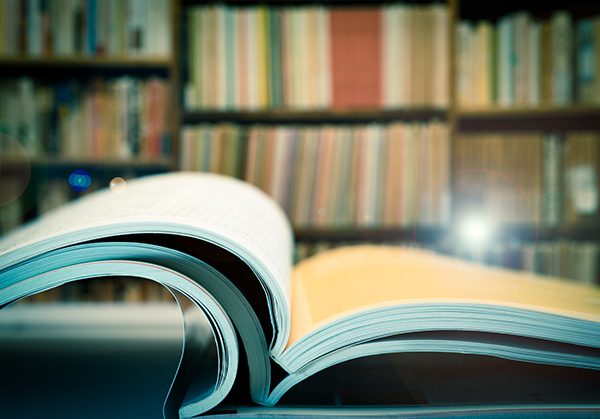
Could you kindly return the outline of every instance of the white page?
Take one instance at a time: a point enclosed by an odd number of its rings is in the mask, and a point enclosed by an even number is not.
[[[129,234],[137,232],[173,233],[205,238],[227,248],[244,259],[261,278],[274,296],[274,315],[278,330],[286,335],[289,328],[289,288],[292,248],[292,235],[290,226],[283,212],[277,204],[255,187],[232,178],[219,175],[181,172],[162,175],[156,175],[129,181],[127,187],[117,192],[107,189],[67,204],[9,235],[0,242],[0,269],[48,250],[86,240],[118,234]],[[288,336],[277,336],[276,346],[282,346]]]

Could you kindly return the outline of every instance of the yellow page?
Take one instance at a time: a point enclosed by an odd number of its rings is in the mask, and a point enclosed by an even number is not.
[[[562,280],[486,266],[454,259],[427,251],[400,247],[382,246],[352,246],[329,251],[303,261],[294,270],[292,277],[291,332],[288,347],[310,331],[340,317],[366,309],[403,304],[434,303],[472,303],[508,306],[540,311],[600,322],[600,287],[566,282]]]

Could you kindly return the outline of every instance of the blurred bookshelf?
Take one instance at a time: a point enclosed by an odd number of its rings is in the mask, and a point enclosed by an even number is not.
[[[3,232],[21,222],[27,221],[50,209],[95,189],[108,186],[111,179],[127,179],[141,175],[176,170],[177,138],[179,127],[179,115],[177,109],[178,63],[175,52],[175,19],[179,2],[167,0],[120,2],[29,2],[17,0],[1,2],[2,34],[0,42],[0,173],[8,201],[22,193],[22,203],[13,202],[5,207],[0,228]],[[69,183],[70,176],[79,171],[89,177],[90,190],[71,189]],[[18,176],[31,178],[31,185],[24,189],[19,183]]]
[[[510,205],[499,204],[502,199],[487,196],[484,191],[466,200],[484,202],[484,212],[494,212],[498,217],[494,244],[511,243],[520,246],[544,246],[557,243],[557,248],[573,241],[579,243],[598,243],[599,224],[595,216],[574,216],[567,183],[565,170],[582,164],[597,168],[596,134],[600,129],[599,93],[582,101],[575,56],[566,71],[573,79],[567,100],[558,99],[556,103],[541,100],[542,88],[538,88],[539,101],[498,103],[492,97],[485,103],[465,103],[461,98],[461,76],[470,85],[481,83],[477,76],[467,74],[462,70],[461,57],[464,53],[457,31],[464,18],[475,27],[477,21],[486,20],[494,30],[500,20],[514,20],[512,15],[529,7],[513,1],[496,7],[484,7],[476,2],[466,0],[436,3],[444,9],[447,30],[445,55],[436,57],[428,64],[444,68],[448,93],[442,105],[423,105],[419,100],[398,106],[383,101],[362,109],[339,109],[335,102],[300,103],[280,98],[271,102],[272,97],[257,103],[239,103],[236,90],[229,99],[194,95],[204,91],[202,77],[227,66],[205,68],[194,63],[195,55],[189,52],[181,62],[183,99],[181,150],[185,156],[206,156],[194,161],[183,159],[180,164],[187,169],[226,173],[252,182],[279,201],[293,221],[296,241],[317,250],[348,243],[371,242],[400,243],[432,247],[445,242],[447,252],[452,250],[447,241],[458,240],[454,230],[467,209],[461,207],[461,177],[466,173],[472,174],[471,184],[462,182],[463,193],[470,193],[475,182],[488,188],[510,178],[522,190],[502,191]],[[414,28],[426,28],[419,7],[427,10],[428,2],[406,2],[406,10],[394,4],[355,2],[325,2],[315,5],[298,2],[232,2],[206,8],[197,2],[183,2],[183,51],[215,51],[221,43],[237,42],[226,37],[213,47],[199,46],[189,32],[190,22],[201,21],[209,16],[224,16],[225,20],[251,10],[271,22],[283,16],[285,24],[298,25],[300,50],[311,43],[310,37],[302,38],[303,23],[312,19],[305,15],[324,13],[331,19],[332,11],[350,9],[372,11],[377,8],[382,15],[381,34],[388,34],[386,25],[395,22],[401,26],[402,18],[413,13]],[[403,173],[388,170],[393,165],[411,165],[399,157],[411,151],[411,147],[389,147],[394,142],[406,143],[406,136],[384,134],[383,154],[377,135],[368,135],[367,146],[339,145],[343,142],[361,144],[364,130],[384,130],[393,125],[417,126],[420,131],[432,122],[444,124],[451,145],[444,156],[450,160],[449,166],[432,183],[426,167],[441,157],[430,154],[440,146],[420,146],[412,162],[416,167]],[[447,217],[442,216],[435,222],[421,215],[430,197],[412,194],[413,208],[403,207],[415,214],[413,218],[394,219],[380,215],[390,208],[386,201],[395,179],[406,177],[419,178],[408,189],[441,193],[440,179],[448,178],[452,206]],[[581,20],[600,14],[600,8],[571,2],[553,2],[532,7],[530,21],[559,20],[557,30],[575,31]],[[368,157],[361,176],[381,170],[374,182],[380,194],[365,195],[340,181],[340,161],[330,157],[341,152],[346,158],[362,153],[378,155],[372,159],[379,162],[370,166]],[[328,189],[310,179],[304,186],[296,164],[307,153],[314,153],[308,172],[335,185]],[[352,215],[335,213],[339,193],[354,195],[355,208]],[[419,69],[398,70],[398,77],[406,77],[409,71],[416,79],[405,79],[407,84],[421,85]],[[315,151],[305,145],[304,132],[320,132],[312,138],[318,143]],[[298,217],[298,201],[310,201],[311,214]],[[509,208],[520,195],[526,195],[525,210]],[[378,201],[382,207],[361,210],[360,201]],[[330,131],[350,129],[342,139],[330,140]],[[223,156],[229,153],[236,156],[237,171],[225,162]],[[419,46],[411,46],[415,57],[420,48],[431,48],[432,35]],[[482,173],[491,163],[498,179],[489,180]],[[214,52],[214,60],[226,62],[230,57]],[[295,5],[299,13],[286,17],[290,5]],[[600,66],[596,66],[595,81],[600,87]],[[384,90],[398,87],[380,80]],[[458,147],[464,148],[463,160],[457,160]],[[597,245],[591,257],[597,266],[598,252]],[[273,71],[287,71],[271,64],[265,66]],[[390,155],[398,157],[396,163],[381,157]],[[310,89],[311,84],[303,79],[298,83]],[[565,54],[573,54],[578,42],[573,38],[572,51]],[[225,84],[244,89],[237,81]],[[293,81],[288,95],[294,100]],[[598,266],[591,270],[597,281]],[[301,77],[299,71],[286,78]],[[600,41],[595,41],[593,54],[599,46]],[[465,96],[477,96],[478,92],[472,91]],[[558,9],[568,11],[556,17]],[[407,32],[400,34],[391,30],[393,35],[406,36]],[[542,71],[542,64],[538,62],[536,71]],[[516,165],[510,161],[520,158],[520,163]],[[306,61],[316,60],[305,54]],[[331,59],[335,60],[335,52],[331,50]],[[221,148],[215,144],[222,138]],[[286,145],[296,141],[302,145]],[[396,205],[403,205],[395,196]],[[424,136],[417,142],[425,144]],[[388,167],[380,170],[381,162]],[[207,62],[206,56],[197,62]],[[280,85],[273,88],[279,93]],[[350,171],[358,170],[356,164]],[[423,35],[417,31],[413,36]]]
[[[98,80],[160,78],[168,95],[164,106],[167,143],[151,156],[132,152],[72,157],[57,150],[42,158],[31,157],[32,168],[47,168],[59,179],[76,169],[98,170],[104,182],[116,176],[131,176],[179,169],[222,173],[249,181],[275,198],[292,219],[296,241],[317,249],[348,242],[403,243],[435,248],[441,242],[450,253],[455,229],[470,204],[497,218],[495,244],[512,243],[522,247],[569,243],[594,244],[594,250],[585,249],[594,282],[600,273],[600,218],[598,208],[573,201],[594,186],[597,194],[600,175],[600,12],[600,6],[581,1],[553,1],[530,5],[512,1],[490,5],[468,0],[390,2],[343,1],[228,1],[208,4],[197,1],[169,0],[164,31],[170,41],[165,54],[79,51],[70,55],[42,52],[32,56],[24,50],[9,54],[0,47],[0,80],[27,77],[44,85],[80,77],[82,86],[92,86]],[[18,162],[2,156],[0,171],[18,167]],[[363,83],[370,88],[362,90],[352,87]],[[561,45],[551,39],[567,39]],[[501,59],[512,54],[516,60]]]
[[[17,0],[0,2],[1,37],[0,43],[0,186],[3,196],[0,218],[0,232],[4,233],[61,205],[118,180],[122,182],[138,176],[176,170],[179,117],[177,102],[179,69],[175,51],[176,36],[174,24],[179,2],[168,0],[117,2],[65,2],[57,1],[29,2]],[[114,278],[69,284],[26,299],[23,303],[52,301],[123,302],[130,303],[173,298],[163,287],[136,278]],[[89,185],[86,189],[74,188],[70,183],[73,176],[85,178]]]

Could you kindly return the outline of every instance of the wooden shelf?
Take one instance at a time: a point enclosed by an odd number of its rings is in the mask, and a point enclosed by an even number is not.
[[[165,159],[154,159],[134,158],[130,159],[110,158],[96,158],[98,159],[59,157],[50,157],[46,158],[35,158],[31,160],[15,159],[0,159],[0,169],[9,171],[14,170],[21,170],[29,165],[35,170],[47,168],[56,170],[57,169],[73,170],[77,168],[89,168],[121,170],[128,169],[147,171],[163,171],[172,170],[174,166],[172,161]]]
[[[339,227],[329,228],[325,227],[305,228],[294,228],[295,241],[304,242],[387,242],[416,242],[433,243],[445,241],[455,242],[460,239],[456,238],[451,228],[447,227],[351,227],[343,228]],[[552,228],[541,226],[531,226],[510,225],[500,227],[496,233],[494,240],[503,242],[510,241],[518,241],[527,243],[560,239],[600,241],[600,225],[582,226],[568,226]]]
[[[331,228],[325,227],[316,227],[300,228],[294,228],[294,234],[296,241],[305,242],[340,242],[379,241],[391,242],[396,241],[424,241],[431,242],[442,238],[446,234],[446,229],[439,227],[419,227],[415,228],[405,227],[335,227]]]
[[[585,17],[594,16],[599,10],[597,2],[581,0],[566,2],[563,0],[546,0],[543,2],[525,2],[517,0],[507,0],[495,2],[482,2],[478,0],[460,0],[458,3],[458,13],[460,18],[466,20],[482,20],[495,21],[499,18],[508,14],[523,11],[525,8],[529,14],[538,19],[549,19],[554,11],[568,9],[573,16],[575,21]]]
[[[188,111],[183,114],[182,123],[233,122],[245,124],[259,123],[264,124],[284,124],[288,123],[305,124],[341,123],[355,124],[375,122],[410,121],[429,120],[433,119],[446,120],[448,113],[447,109],[422,107],[424,108],[415,108],[380,110],[374,109],[305,111],[301,110],[278,110],[256,111]]]
[[[106,70],[110,69],[145,70],[156,70],[167,71],[171,69],[172,61],[169,57],[133,57],[129,56],[103,57],[69,56],[45,57],[10,56],[0,56],[0,69],[10,70],[11,69],[102,69]]]
[[[509,226],[501,228],[498,234],[499,238],[503,240],[518,240],[526,242],[530,242],[561,239],[595,241],[600,241],[600,225],[591,225],[587,226],[579,225],[574,226],[549,227],[541,226]]]
[[[389,2],[386,0],[319,0],[317,3],[313,0],[270,0],[266,1],[250,0],[225,0],[220,2],[228,5],[241,6],[255,6],[258,4],[267,4],[270,6],[286,6],[284,7],[307,5],[316,5],[314,4],[324,5],[330,7],[340,6],[344,7],[357,6],[362,6],[381,5]],[[180,0],[183,7],[205,5],[207,4],[205,0]],[[427,1],[430,0],[412,0],[411,3]]]
[[[512,130],[534,130],[538,131],[561,130],[575,130],[600,129],[600,106],[586,105],[574,105],[561,107],[557,106],[524,107],[514,108],[510,107],[502,108],[470,109],[457,109],[456,113],[458,124],[458,130],[463,131]]]

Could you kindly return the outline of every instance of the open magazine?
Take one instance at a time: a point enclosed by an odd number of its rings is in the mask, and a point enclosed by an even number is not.
[[[0,240],[0,307],[5,307],[25,297],[76,280],[113,276],[142,277],[163,284],[180,300],[188,300],[205,315],[212,328],[211,354],[200,349],[192,322],[186,320],[184,349],[180,366],[164,408],[165,417],[192,417],[216,407],[230,392],[242,363],[248,366],[250,396],[256,403],[274,406],[287,391],[311,375],[345,361],[373,355],[408,352],[453,353],[485,355],[526,362],[600,370],[600,288],[462,262],[423,250],[380,246],[353,246],[325,252],[292,267],[293,236],[285,214],[270,198],[251,185],[225,176],[194,173],[174,173],[146,177],[128,182],[126,189],[99,191],[64,206]],[[188,367],[210,354],[213,361],[210,372],[197,381]]]

